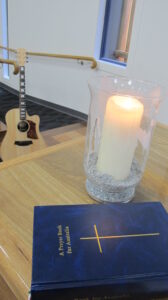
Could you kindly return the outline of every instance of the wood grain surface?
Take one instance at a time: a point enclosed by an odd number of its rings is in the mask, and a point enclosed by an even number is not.
[[[65,133],[61,132],[57,135],[58,143],[54,146],[32,153],[32,154],[10,162],[0,166],[0,300],[22,300],[27,299],[31,281],[32,234],[33,222],[33,209],[35,205],[64,204],[95,203],[88,195],[85,189],[85,176],[83,168],[84,142],[85,130],[76,128],[74,132]],[[161,201],[168,211],[168,128],[158,125],[153,136],[152,144],[146,169],[142,180],[137,189],[134,201]]]

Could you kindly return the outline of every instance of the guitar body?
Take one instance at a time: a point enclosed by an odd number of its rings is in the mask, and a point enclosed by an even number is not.
[[[26,121],[28,125],[28,130],[24,132],[22,132],[18,129],[18,125],[20,121],[20,110],[18,109],[13,109],[9,111],[8,111],[6,115],[7,132],[2,142],[1,149],[1,157],[4,161],[28,154],[35,151],[43,148],[46,147],[45,143],[42,136],[39,131],[39,125],[40,121],[39,116],[36,115],[30,116],[26,113]]]

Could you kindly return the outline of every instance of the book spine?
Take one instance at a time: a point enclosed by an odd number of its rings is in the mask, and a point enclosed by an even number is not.
[[[31,300],[44,300],[48,299],[53,300],[104,300],[127,299],[132,299],[136,300],[141,299],[141,300],[150,299],[154,299],[157,297],[163,297],[168,295],[168,288],[167,279],[159,282],[151,282],[147,280],[143,283],[139,284],[136,283],[132,284],[128,283],[116,285],[105,285],[76,288],[69,288],[53,290],[41,291],[33,291],[32,294]]]

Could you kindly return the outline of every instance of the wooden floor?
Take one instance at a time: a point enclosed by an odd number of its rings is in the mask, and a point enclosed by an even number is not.
[[[75,138],[82,136],[80,135],[85,135],[86,129],[86,124],[84,123],[77,123],[75,124],[69,125],[62,127],[54,129],[49,130],[42,132],[42,135],[45,141],[47,146],[52,146],[56,144],[59,144],[63,142],[68,141]]]
[[[0,299],[3,300],[17,300],[17,299],[9,287],[1,276],[0,277]]]

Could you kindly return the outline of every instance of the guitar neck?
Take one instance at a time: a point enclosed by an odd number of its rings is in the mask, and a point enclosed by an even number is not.
[[[20,83],[19,100],[20,116],[20,120],[26,120],[26,105],[25,88],[25,68],[24,66],[20,66]]]

